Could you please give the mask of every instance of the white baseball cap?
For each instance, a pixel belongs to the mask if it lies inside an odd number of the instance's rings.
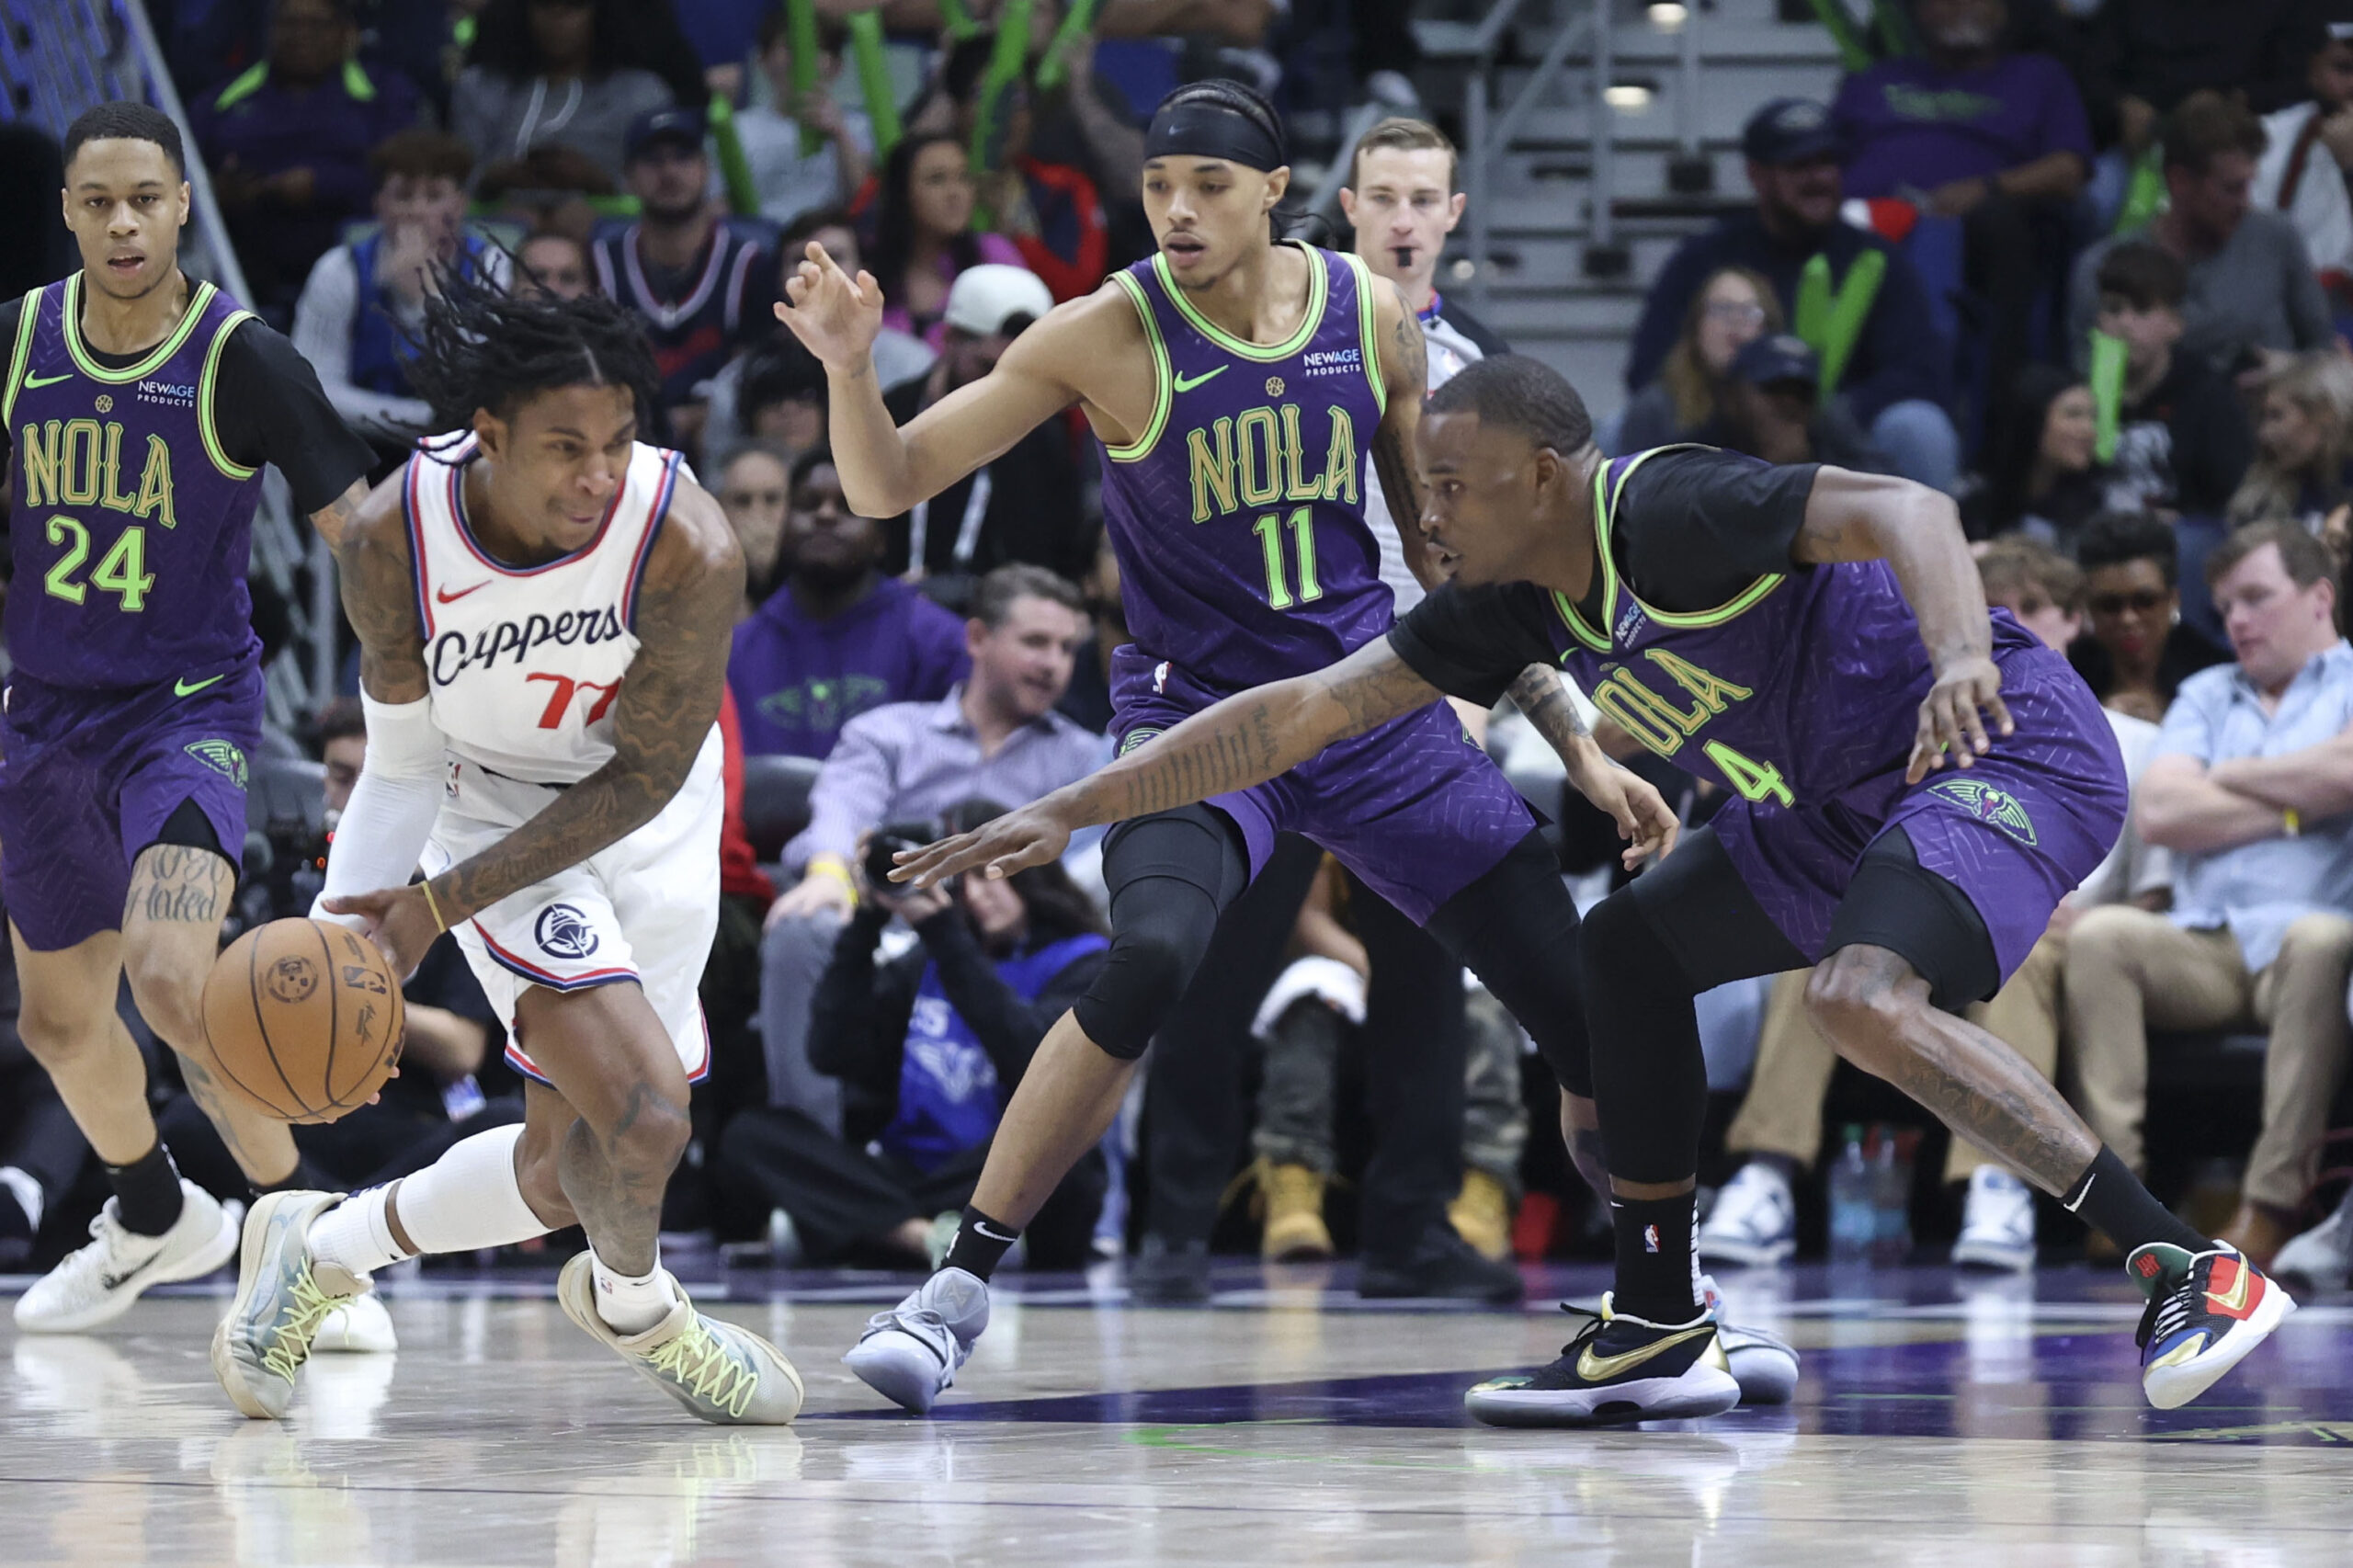
[[[1045,315],[1055,303],[1045,283],[1027,268],[1006,264],[979,264],[960,272],[953,280],[942,315],[947,325],[976,336],[990,336],[1003,332],[1009,318],[1020,313],[1034,319]]]

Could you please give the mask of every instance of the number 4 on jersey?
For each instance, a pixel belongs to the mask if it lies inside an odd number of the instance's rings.
[[[1793,803],[1793,796],[1776,765],[1756,761],[1721,741],[1708,741],[1702,749],[1743,799],[1752,802],[1771,799],[1785,807]]]

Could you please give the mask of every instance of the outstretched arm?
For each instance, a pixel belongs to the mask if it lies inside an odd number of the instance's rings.
[[[1058,307],[1017,338],[989,374],[947,394],[901,429],[885,405],[870,353],[881,324],[883,301],[879,282],[862,269],[853,279],[813,241],[774,313],[826,367],[829,384],[829,439],[847,502],[860,516],[894,517],[1003,454],[1032,429],[1080,398],[1073,369],[1101,351],[1103,328],[1115,319],[1106,304],[1133,323],[1135,314],[1123,301],[1093,296]]]
[[[1386,638],[1375,640],[1327,669],[1240,692],[1193,716],[1087,777],[971,832],[902,856],[892,880],[927,887],[950,875],[982,865],[993,880],[1059,857],[1074,830],[1172,809],[1260,783],[1308,760],[1330,744],[1438,700],[1441,693],[1398,659]]]
[[[1922,706],[1906,778],[1915,782],[1944,765],[1948,754],[1964,769],[1992,747],[1981,709],[2002,736],[2013,733],[2013,721],[2000,696],[2001,673],[1991,658],[1991,626],[1983,589],[1951,498],[1908,481],[1824,467],[1818,472],[1790,556],[1802,564],[1881,560],[1888,562],[1915,615],[1937,677]]]

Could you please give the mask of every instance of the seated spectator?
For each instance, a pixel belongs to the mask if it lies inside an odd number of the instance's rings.
[[[2131,1168],[2143,1168],[2148,1028],[2200,1030],[2255,1027],[2268,1029],[2261,1131],[2248,1157],[2239,1210],[2221,1237],[2262,1267],[2295,1232],[2294,1221],[2318,1176],[2322,1136],[2347,1058],[2347,985],[2353,952],[2353,794],[2345,750],[2353,732],[2353,653],[2336,627],[2336,561],[2314,538],[2291,525],[2262,524],[2230,536],[2206,563],[2238,660],[2185,681],[2135,794],[2134,822],[2145,840],[2175,851],[2175,901],[2169,915],[2118,905],[2085,913],[2072,934],[2065,971],[2065,1013],[2081,1086],[2075,1101],[2088,1124]]]
[[[1102,968],[1108,944],[1095,910],[1059,863],[1048,863],[999,881],[967,876],[933,891],[899,888],[858,875],[861,903],[839,936],[810,1007],[809,1051],[813,1067],[842,1084],[846,1126],[838,1136],[795,1108],[750,1108],[731,1121],[720,1149],[720,1178],[738,1202],[788,1213],[805,1256],[815,1263],[877,1252],[901,1266],[929,1267],[973,1191],[1001,1113],[1048,1028],[1084,992]],[[1101,1154],[1094,1152],[1069,1173],[1023,1234],[1032,1267],[1066,1270],[1086,1265],[1107,1181]],[[875,950],[884,926],[896,918],[913,930],[918,942],[904,955],[878,966]],[[974,801],[952,812],[949,825],[959,832],[980,825],[1002,808]]]
[[[897,702],[868,710],[845,724],[813,788],[810,825],[785,848],[784,862],[801,880],[770,907],[763,947],[762,1018],[771,1104],[797,1108],[835,1133],[842,1130],[839,1085],[813,1072],[806,1051],[810,1000],[858,896],[853,869],[864,837],[887,822],[934,821],[958,801],[982,797],[1021,805],[1076,779],[1108,758],[1108,743],[1054,712],[1087,631],[1079,595],[1071,585],[1033,565],[1001,567],[981,582],[966,632],[972,674],[938,702]]]
[[[478,14],[464,68],[452,88],[449,126],[488,163],[524,156],[545,142],[558,142],[581,152],[608,176],[619,176],[624,161],[626,131],[640,118],[674,103],[673,86],[655,72],[640,8],[620,0],[488,0]]]
[[[2181,619],[2177,582],[2178,554],[2175,532],[2163,519],[2143,512],[2109,512],[2091,518],[2078,540],[2077,560],[2086,574],[2087,631],[2069,647],[2070,659],[2105,707],[2154,722],[2162,722],[2184,679],[2228,658]]]
[[[710,469],[718,482],[713,491],[737,538],[745,562],[745,597],[738,622],[753,614],[779,584],[783,568],[779,560],[784,524],[790,508],[792,451],[777,442],[756,438],[740,444]]]
[[[554,233],[568,235],[585,248],[599,222],[599,203],[608,203],[620,189],[614,176],[575,148],[547,142],[523,156],[495,160],[481,169],[475,183],[475,210],[484,221],[509,224],[529,233]]]
[[[2153,243],[2139,242],[2113,248],[2101,257],[2097,273],[2098,330],[2123,342],[2126,356],[2108,505],[2118,509],[2154,509],[2208,517],[2222,517],[2253,458],[2253,438],[2244,406],[2229,382],[2204,357],[2186,351],[2184,306],[2188,274],[2177,255]]]
[[[949,289],[958,274],[983,262],[1021,267],[1020,249],[1001,234],[971,232],[976,189],[962,144],[950,134],[907,135],[894,148],[885,166],[874,215],[875,241],[868,265],[884,290],[884,325],[915,335],[935,350],[941,348],[946,334],[945,314]]]
[[[503,282],[509,269],[507,254],[465,222],[465,183],[473,157],[464,143],[442,132],[412,129],[388,139],[369,154],[377,180],[374,229],[319,257],[296,305],[291,336],[297,349],[311,362],[338,415],[385,449],[402,449],[431,417],[430,406],[412,389],[406,369],[432,267],[457,266]]]
[[[753,754],[828,757],[847,722],[870,709],[892,703],[936,703],[970,673],[967,628],[960,619],[879,567],[885,551],[881,525],[849,510],[830,454],[821,449],[802,454],[789,472],[778,467],[772,449],[746,447],[722,471],[722,490],[732,493],[751,475],[773,470],[786,494],[774,555],[783,581],[735,631],[728,675],[743,715],[746,749]],[[723,502],[734,517],[742,497]]]
[[[2314,10],[2328,15],[2312,33],[2304,82],[2310,97],[2263,117],[2267,143],[2249,197],[2256,209],[2283,214],[2294,224],[2313,264],[2323,275],[2353,273],[2353,200],[2348,200],[2347,174],[2353,166],[2353,6],[2343,0],[2327,0]]]
[[[191,97],[189,117],[249,291],[248,304],[282,327],[313,264],[338,241],[342,226],[367,214],[372,186],[369,150],[418,119],[415,85],[397,71],[370,74],[356,59],[359,35],[349,0],[275,0],[270,9],[267,57],[214,92]]]
[[[1699,1255],[1709,1261],[1756,1266],[1784,1261],[1795,1251],[1793,1186],[1799,1174],[1812,1167],[1822,1142],[1822,1110],[1837,1059],[1803,1011],[1804,972],[1780,977],[1768,1003],[1751,1084],[1727,1135],[1727,1147],[1751,1155],[1722,1192],[1699,1236]],[[2166,852],[2142,843],[2129,824],[2106,858],[2055,910],[2046,931],[1995,997],[1968,1008],[1966,1017],[2008,1045],[2046,1078],[2056,1078],[2061,1046],[2062,989],[2070,932],[2087,913],[2110,904],[2141,912],[2165,909],[2172,873]],[[1966,1183],[1961,1230],[1950,1255],[1956,1265],[2026,1271],[2037,1259],[2034,1196],[2025,1182],[1958,1135],[1950,1142],[1943,1174],[1948,1186]],[[1995,541],[1978,558],[1988,604],[2008,612],[2049,647],[2065,649],[2082,627],[2085,583],[2079,568],[2037,541],[2013,539]],[[2157,725],[2111,711],[2108,715],[2130,778],[2139,778],[2158,738]]]
[[[2263,521],[2290,522],[2323,537],[2341,557],[2345,554],[2349,483],[2353,481],[2353,361],[2326,352],[2297,357],[2267,377],[2256,426],[2256,457],[2228,508],[2228,520],[2234,528]]]
[[[1756,205],[1726,217],[1678,247],[1650,290],[1629,354],[1627,389],[1639,392],[1658,373],[1695,294],[1724,266],[1745,266],[1770,280],[1794,332],[1824,358],[1824,394],[1844,398],[1855,418],[1904,476],[1950,493],[1958,483],[1959,436],[1946,409],[1952,354],[1935,326],[1921,278],[1907,258],[1880,237],[1840,222],[1842,142],[1824,106],[1801,99],[1779,99],[1760,109],[1744,128],[1743,148]],[[1802,299],[1819,301],[1808,312],[1797,309]],[[1860,295],[1860,309],[1845,303]]]
[[[1913,17],[1926,53],[1890,58],[1846,79],[1833,108],[1846,142],[1845,189],[1851,198],[1904,198],[1934,214],[1963,222],[1964,278],[1984,302],[1987,386],[2003,394],[2029,358],[2035,294],[2071,252],[2071,208],[2088,176],[2094,149],[2083,103],[2063,64],[2046,54],[2011,52],[2006,46],[2006,0],[1917,0]]]
[[[2134,156],[2161,138],[2161,119],[2192,94],[2208,89],[2241,94],[2257,114],[2292,103],[2302,89],[2305,0],[2249,0],[2225,6],[2208,0],[2108,0],[2093,8],[2068,5],[2066,8],[2087,15],[2079,74],[2096,133],[2101,143],[2119,142]]]
[[[1017,561],[1040,566],[1069,581],[1084,577],[1093,560],[1095,538],[1083,514],[1080,474],[1069,426],[1051,419],[1029,432],[1000,456],[889,523],[890,569],[935,579],[968,578]],[[1024,268],[985,263],[958,275],[940,323],[941,354],[927,376],[886,393],[884,403],[901,427],[949,393],[989,374],[1008,345],[1053,305],[1041,281]],[[943,580],[932,589],[949,603],[961,591]]]
[[[642,116],[630,126],[625,144],[624,183],[640,203],[640,218],[617,234],[596,241],[592,251],[599,290],[633,309],[643,320],[662,378],[660,398],[676,444],[691,448],[699,441],[708,384],[740,347],[770,326],[777,267],[756,239],[720,216],[706,196],[710,175],[701,116],[682,108],[665,108]]]
[[[1730,266],[1719,268],[1689,300],[1681,334],[1663,359],[1656,379],[1635,394],[1625,410],[1613,445],[1618,452],[1629,453],[1691,438],[1691,433],[1711,423],[1718,415],[1734,355],[1750,341],[1785,330],[1779,301],[1768,279],[1745,267]]]
[[[830,415],[828,388],[824,365],[797,339],[786,334],[759,344],[741,358],[737,414],[748,437],[773,441],[795,455],[829,445]]]
[[[2079,531],[2103,506],[2109,475],[2096,457],[2097,424],[2093,397],[2082,376],[2050,366],[2031,365],[2020,370],[1989,440],[1984,482],[1963,496],[1961,510],[1965,530],[1972,540],[2021,533],[2071,555]]]
[[[1019,252],[1018,260],[1044,280],[1057,302],[1086,295],[1102,283],[1108,269],[1108,237],[1105,211],[1095,182],[1082,167],[1040,157],[1031,150],[1035,121],[1029,86],[1018,79],[1006,88],[998,106],[977,199],[989,228],[1011,240]],[[981,86],[996,43],[993,33],[981,33],[950,49],[941,74],[941,90],[950,108],[951,128],[966,147],[973,144],[983,108]]]
[[[2228,377],[2260,367],[2268,356],[2328,347],[2335,339],[2331,316],[2308,256],[2292,222],[2277,212],[2251,210],[2250,191],[2266,141],[2262,126],[2243,105],[2211,91],[2190,95],[2165,119],[2163,158],[2168,204],[2139,241],[2106,240],[2086,249],[2075,265],[2071,288],[2071,331],[2077,344],[2085,343],[2107,292],[2099,280],[2108,256],[2121,244],[2152,244],[2177,258],[2186,267],[2180,349]]]
[[[1843,403],[1820,398],[1820,361],[1813,349],[1797,336],[1785,334],[1751,340],[1733,356],[1714,417],[1690,438],[1779,463],[1824,462],[1861,472],[1893,472],[1889,459],[1871,445]]]
[[[864,109],[844,107],[835,92],[846,33],[842,21],[824,12],[818,16],[819,61],[815,88],[804,103],[796,97],[787,7],[780,3],[769,8],[759,23],[757,61],[773,101],[736,110],[734,122],[763,218],[782,227],[815,210],[839,208],[867,182],[874,147],[871,121]],[[817,133],[822,142],[814,152],[802,151],[803,130]]]
[[[515,284],[518,292],[538,292],[561,300],[577,299],[594,288],[590,252],[586,245],[567,233],[551,232],[531,234],[516,252],[520,269]]]

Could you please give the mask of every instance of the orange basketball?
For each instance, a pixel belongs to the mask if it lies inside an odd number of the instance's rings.
[[[305,918],[287,918],[270,923],[243,935],[218,959],[202,993],[208,1038],[222,1077],[254,1108],[283,1122],[330,1122],[368,1101],[391,1074],[404,1037],[404,1011],[400,985],[380,949],[345,926]]]

